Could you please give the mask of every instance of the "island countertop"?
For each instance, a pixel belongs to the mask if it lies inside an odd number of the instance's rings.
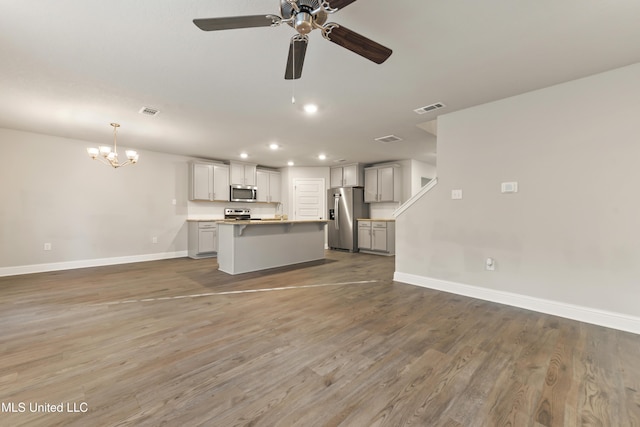
[[[263,219],[259,220],[217,220],[218,224],[245,225],[258,225],[281,224],[293,224],[316,223],[327,223],[327,220],[291,220],[269,219]]]

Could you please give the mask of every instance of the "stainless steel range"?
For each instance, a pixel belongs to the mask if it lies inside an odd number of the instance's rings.
[[[228,220],[247,220],[251,219],[251,213],[249,208],[225,208],[224,213],[224,218]]]

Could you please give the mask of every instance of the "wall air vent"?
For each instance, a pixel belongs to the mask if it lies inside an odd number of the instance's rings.
[[[429,105],[413,110],[415,113],[419,114],[423,114],[439,109],[444,108],[446,105],[442,103],[436,103]]]
[[[389,136],[378,137],[380,138],[375,138],[375,140],[384,144],[397,142],[402,141],[402,139],[394,135],[387,135]]]
[[[150,116],[156,116],[159,112],[159,110],[149,107],[142,107],[139,111],[140,114],[142,114]]]

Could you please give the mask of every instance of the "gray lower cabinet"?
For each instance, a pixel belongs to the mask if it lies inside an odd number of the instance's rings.
[[[395,221],[358,220],[358,241],[359,251],[368,253],[384,255],[395,255]]]
[[[214,221],[190,221],[188,224],[188,256],[191,258],[197,259],[216,256],[217,252],[217,223]]]

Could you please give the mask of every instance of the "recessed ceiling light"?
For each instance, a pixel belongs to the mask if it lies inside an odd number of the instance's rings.
[[[248,154],[244,152],[240,154],[240,157],[243,158],[248,158]]]
[[[292,161],[288,161],[287,165],[290,166],[294,166],[294,162]]]
[[[311,114],[315,113],[319,110],[318,109],[317,105],[313,104],[305,104],[303,108],[306,113]]]
[[[326,155],[324,154],[320,154],[318,157],[318,159],[323,160],[327,159],[326,158]]]
[[[276,143],[272,143],[269,145],[270,149],[275,150],[277,150],[279,147],[280,146]]]

